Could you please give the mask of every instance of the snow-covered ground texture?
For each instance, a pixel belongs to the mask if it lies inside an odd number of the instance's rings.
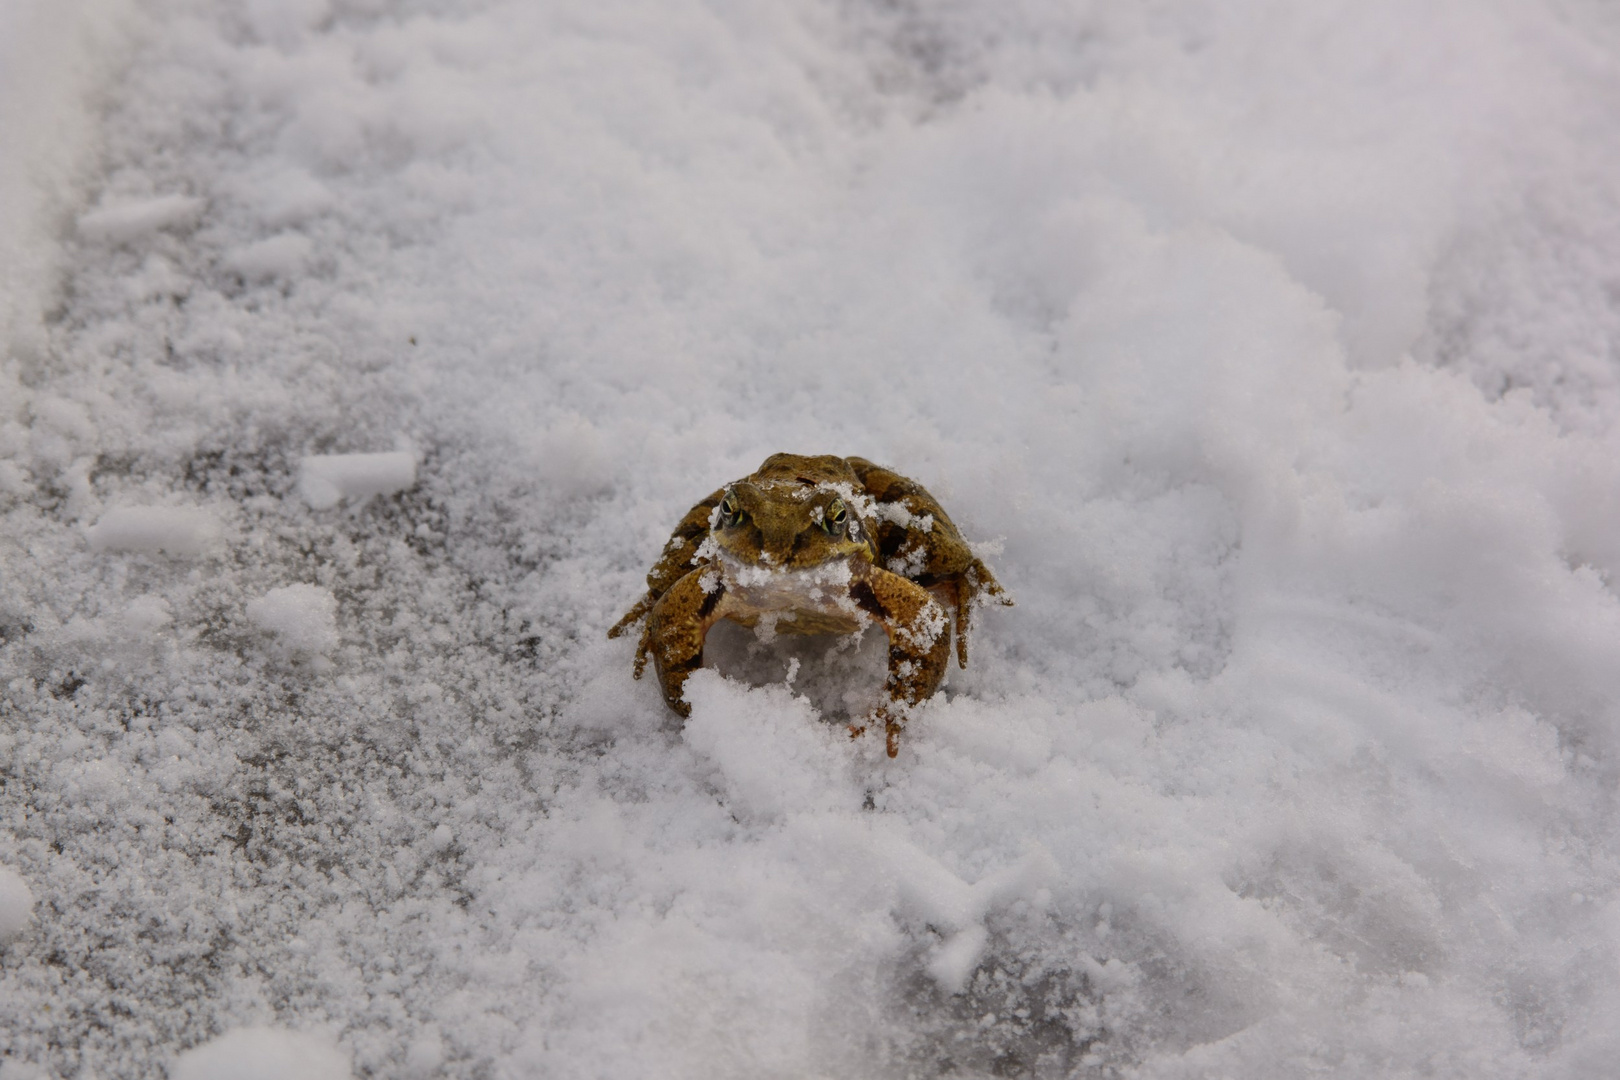
[[[1323,0],[1314,3],[770,0],[12,0],[0,9],[0,1073],[5,1077],[550,1077],[1602,1077],[1620,1056],[1620,20],[1603,0]],[[1019,602],[981,613],[972,661],[908,728],[898,759],[845,734],[839,707],[881,680],[882,650],[720,635],[684,728],[631,672],[633,641],[604,639],[684,510],[776,450],[867,455],[929,485]]]

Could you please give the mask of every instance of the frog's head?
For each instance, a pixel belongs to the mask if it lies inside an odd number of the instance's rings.
[[[836,490],[811,482],[758,480],[739,480],[727,488],[711,519],[711,534],[720,549],[741,563],[779,569],[804,569],[851,557],[867,561],[875,559],[875,543],[868,525]]]

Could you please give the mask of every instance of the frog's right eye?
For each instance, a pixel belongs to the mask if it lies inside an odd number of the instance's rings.
[[[736,527],[742,523],[746,515],[733,496],[728,494],[722,500],[719,506],[722,524],[729,527]]]

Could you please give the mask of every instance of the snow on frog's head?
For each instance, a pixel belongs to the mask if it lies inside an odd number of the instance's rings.
[[[732,564],[772,571],[797,571],[850,560],[872,562],[877,552],[866,516],[870,510],[852,469],[844,460],[829,455],[810,457],[778,453],[767,460],[757,472],[728,486],[710,518],[710,540]]]

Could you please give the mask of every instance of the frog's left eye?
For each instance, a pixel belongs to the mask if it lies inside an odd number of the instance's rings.
[[[734,527],[741,524],[746,514],[732,495],[728,494],[722,500],[719,507],[722,523],[727,526]]]
[[[836,536],[842,534],[845,528],[848,516],[845,505],[841,499],[835,499],[825,510],[821,523],[823,529],[830,535]]]

